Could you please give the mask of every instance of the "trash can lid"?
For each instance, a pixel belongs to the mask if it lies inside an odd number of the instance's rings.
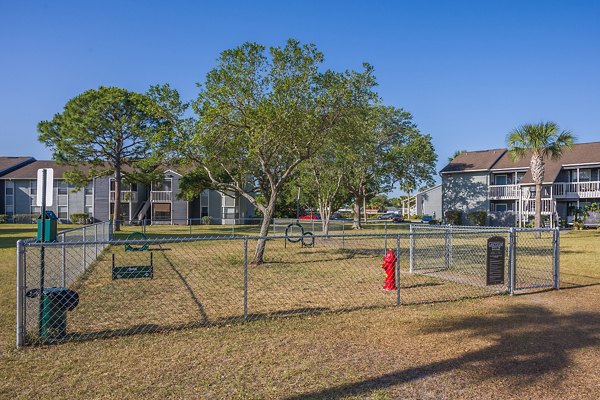
[[[52,210],[46,210],[45,215],[46,215],[46,219],[54,220],[58,220],[57,216],[55,214]],[[42,215],[40,214],[38,218],[38,219],[42,219]]]
[[[76,292],[70,289],[62,287],[49,287],[43,289],[44,296],[47,296],[52,299],[58,302],[69,311],[73,310],[77,306],[79,302],[79,294]],[[27,291],[26,293],[26,297],[33,298],[38,297],[40,293],[40,288],[35,288]]]

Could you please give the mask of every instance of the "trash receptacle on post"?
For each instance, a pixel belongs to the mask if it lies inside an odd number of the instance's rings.
[[[45,342],[63,339],[67,333],[67,311],[71,311],[79,304],[79,296],[77,292],[66,288],[59,287],[43,288],[43,293],[41,311],[41,340]],[[30,298],[34,298],[38,297],[40,293],[40,289],[32,289],[26,292],[26,296]]]
[[[45,218],[45,224],[43,224],[42,214],[37,218],[37,240],[40,241],[42,240],[42,230],[45,225],[45,231],[44,236],[45,242],[52,242],[56,241],[57,237],[57,223],[58,219],[53,211],[47,210]]]

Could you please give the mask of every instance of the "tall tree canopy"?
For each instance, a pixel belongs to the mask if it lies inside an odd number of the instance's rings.
[[[507,141],[507,146],[513,159],[520,159],[530,155],[530,171],[536,188],[535,195],[535,215],[534,226],[537,228],[541,227],[541,204],[542,186],[544,178],[544,169],[545,160],[550,159],[556,160],[560,158],[566,149],[570,149],[575,141],[574,135],[569,131],[560,131],[558,124],[552,121],[535,124],[525,124],[515,129],[508,134]]]
[[[367,196],[388,192],[397,184],[403,187],[410,185],[416,187],[419,182],[431,181],[435,171],[435,163],[437,159],[430,136],[421,134],[417,127],[412,121],[412,115],[404,110],[389,106],[375,105],[362,110],[363,118],[353,120],[353,125],[349,128],[353,134],[352,140],[346,143],[344,181],[347,190],[354,196],[354,219],[353,228],[360,229],[360,208],[364,203]]]
[[[187,157],[203,170],[212,187],[227,193],[237,193],[256,207],[263,216],[260,234],[266,236],[278,197],[294,171],[301,163],[311,157],[338,128],[352,110],[348,105],[368,96],[374,83],[371,68],[367,65],[362,73],[341,73],[319,70],[324,55],[311,44],[303,44],[291,39],[282,47],[271,47],[267,52],[264,46],[254,43],[246,43],[236,48],[224,51],[218,59],[218,66],[209,72],[192,107],[199,117],[196,132],[184,146],[188,149]],[[262,263],[266,240],[259,239],[253,261],[256,265]],[[260,192],[260,199],[253,195]]]
[[[101,87],[86,91],[67,102],[62,113],[56,114],[51,121],[42,121],[38,124],[39,140],[52,150],[54,159],[61,163],[76,167],[86,163],[89,169],[74,169],[66,174],[66,180],[80,188],[91,179],[98,176],[115,175],[115,198],[113,212],[113,228],[119,230],[119,217],[121,205],[121,188],[124,180],[139,181],[142,177],[153,173],[151,153],[153,138],[173,128],[164,110],[155,99],[153,92],[159,91],[159,87],[155,87],[150,94],[142,94],[115,87]]]

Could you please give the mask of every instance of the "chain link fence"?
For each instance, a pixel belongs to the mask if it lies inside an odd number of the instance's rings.
[[[17,290],[17,346],[32,345],[224,324],[293,315],[301,315],[409,304],[428,303],[494,295],[535,287],[558,287],[558,230],[470,229],[427,228],[423,225],[404,232],[301,236],[299,231],[289,232],[287,236],[172,237],[141,240],[112,240],[97,233],[99,228],[86,227],[85,232],[65,234],[63,240],[43,244],[32,241],[18,241]],[[503,238],[506,245],[499,250],[502,254],[501,278],[489,283],[487,263],[489,240]],[[266,242],[263,263],[253,263],[257,244]]]

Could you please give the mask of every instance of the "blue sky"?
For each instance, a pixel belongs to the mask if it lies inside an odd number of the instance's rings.
[[[315,44],[326,56],[326,67],[337,69],[359,68],[364,60],[374,65],[379,84],[378,91],[386,103],[409,110],[421,130],[432,135],[439,158],[438,170],[442,168],[450,154],[459,149],[472,150],[503,147],[507,132],[522,123],[553,120],[576,134],[580,142],[600,140],[600,1],[399,1],[203,2],[103,1],[94,3],[57,1],[53,2],[5,2],[0,8],[0,119],[1,155],[32,155],[45,160],[51,155],[37,140],[36,123],[60,111],[68,100],[82,91],[102,85],[119,86],[143,92],[152,84],[168,82],[188,100],[197,95],[196,82],[201,82],[221,51],[250,40],[269,45],[282,45],[289,36]]]

